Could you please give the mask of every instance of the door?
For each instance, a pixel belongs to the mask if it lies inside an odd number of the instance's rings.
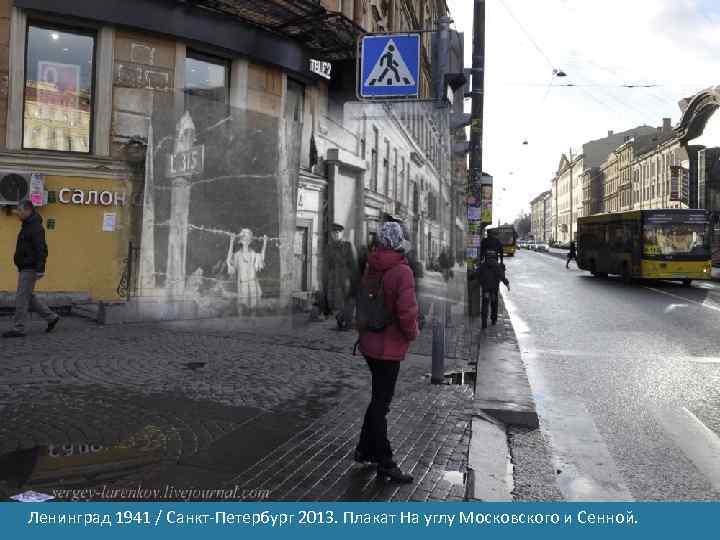
[[[293,279],[294,281],[293,292],[304,292],[308,291],[308,277],[309,243],[308,245],[309,236],[307,227],[296,227],[294,247],[294,264]]]

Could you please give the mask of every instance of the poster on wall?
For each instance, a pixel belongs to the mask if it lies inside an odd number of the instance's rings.
[[[30,200],[34,206],[42,206],[44,203],[44,183],[42,175],[36,173],[32,173],[30,177]]]
[[[117,213],[105,213],[103,217],[102,230],[104,232],[114,232],[116,229]]]
[[[481,217],[481,221],[486,224],[492,223],[492,196],[493,194],[492,185],[482,185],[482,196]]]
[[[144,287],[165,291],[167,298],[192,306],[198,316],[253,316],[283,308],[291,287],[294,256],[296,189],[297,177],[286,171],[298,171],[300,151],[299,123],[281,127],[278,117],[244,109],[228,109],[226,104],[190,97],[184,115],[176,121],[172,100],[157,103],[152,117],[152,137],[147,146],[156,156],[150,172],[146,171],[144,228],[140,280]],[[203,146],[203,167],[167,168],[171,156]],[[153,145],[158,141],[173,140],[175,144]]]

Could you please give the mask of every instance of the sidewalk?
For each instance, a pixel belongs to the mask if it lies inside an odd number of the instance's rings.
[[[179,489],[232,489],[236,498],[268,498],[274,500],[464,500],[466,490],[467,455],[473,406],[471,385],[430,385],[432,344],[430,322],[403,365],[389,420],[391,437],[399,464],[415,476],[414,484],[402,487],[377,485],[373,468],[354,465],[352,455],[369,397],[369,374],[362,358],[351,353],[356,333],[334,331],[334,322],[304,323],[279,331],[233,329],[231,320],[101,326],[81,319],[65,317],[55,334],[44,334],[38,321],[28,339],[3,342],[5,355],[0,368],[0,498],[29,489],[49,493],[59,489],[90,489],[81,496],[98,500],[112,500],[121,488],[157,489],[144,497],[180,499]],[[452,310],[454,326],[448,328],[448,371],[467,368],[471,353],[461,305]],[[71,498],[73,491],[55,492],[58,497]]]

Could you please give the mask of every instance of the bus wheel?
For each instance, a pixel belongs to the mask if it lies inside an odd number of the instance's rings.
[[[689,287],[691,285],[692,281],[691,279],[683,279],[682,282],[684,286]]]
[[[632,276],[629,267],[627,263],[624,263],[622,267],[621,278],[622,276],[622,281],[626,284],[630,284],[632,281]]]

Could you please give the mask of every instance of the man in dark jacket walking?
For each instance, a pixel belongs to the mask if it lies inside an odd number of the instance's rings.
[[[482,328],[485,329],[488,325],[487,321],[489,315],[493,326],[497,323],[498,316],[499,296],[499,286],[502,281],[509,290],[510,285],[505,273],[505,267],[504,263],[498,263],[494,258],[490,257],[478,266],[472,279],[478,280],[482,293],[481,316]]]
[[[42,218],[35,210],[33,204],[29,201],[23,201],[18,204],[17,214],[22,224],[17,240],[14,262],[18,270],[18,283],[16,297],[14,323],[13,329],[3,334],[4,338],[21,337],[26,336],[26,325],[30,307],[41,316],[47,323],[47,332],[52,332],[59,320],[59,316],[49,309],[46,304],[34,294],[36,282],[44,277],[46,260],[48,254]]]
[[[503,243],[497,238],[495,230],[488,230],[486,238],[481,241],[480,252],[480,262],[484,262],[491,258],[503,264]]]
[[[566,268],[569,268],[569,264],[571,260],[574,260],[577,265],[577,250],[575,241],[571,241],[569,248],[569,251],[566,258]]]

